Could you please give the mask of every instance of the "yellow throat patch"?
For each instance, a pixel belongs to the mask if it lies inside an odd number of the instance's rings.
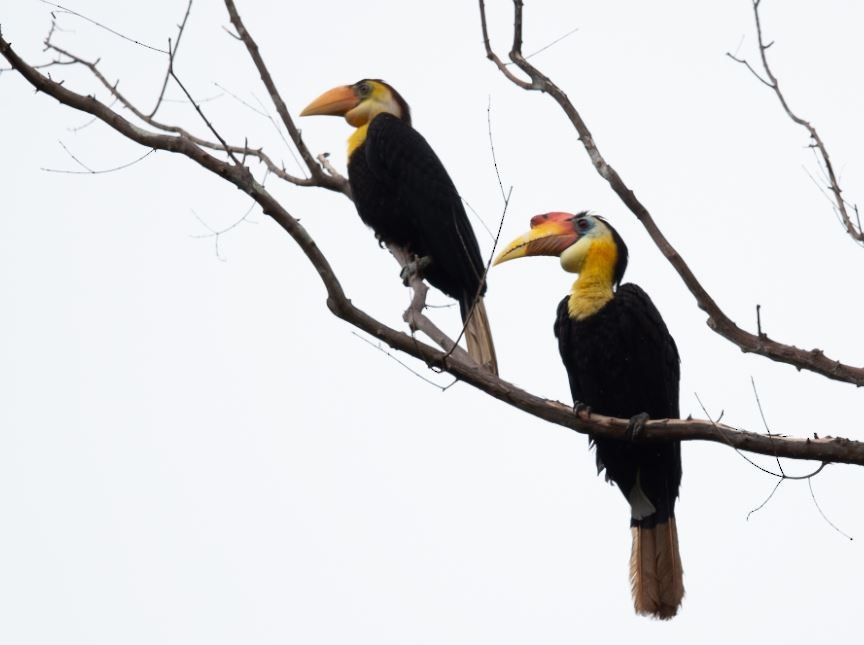
[[[357,128],[351,135],[348,140],[348,157],[350,158],[354,151],[363,144],[366,138],[369,124],[367,123]]]
[[[614,297],[613,286],[614,271],[617,260],[617,249],[611,237],[607,239],[598,239],[593,241],[585,256],[579,271],[579,276],[572,288],[568,304],[568,312],[571,319],[582,320],[595,314]]]

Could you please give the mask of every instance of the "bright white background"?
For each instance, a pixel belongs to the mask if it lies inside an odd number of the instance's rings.
[[[805,482],[785,482],[768,505],[746,521],[775,483],[720,444],[686,443],[679,521],[687,594],[681,616],[666,624],[633,616],[627,577],[630,537],[625,500],[596,476],[586,437],[533,419],[459,383],[443,394],[367,344],[327,312],[318,278],[287,236],[257,210],[215,245],[195,214],[216,229],[241,218],[250,200],[185,159],[161,152],[124,171],[96,176],[49,173],[39,168],[77,169],[59,141],[93,169],[115,167],[147,152],[100,124],[72,131],[88,121],[5,72],[0,80],[0,642],[9,644],[292,643],[612,643],[855,642],[860,638],[863,527],[860,468],[832,465],[812,483],[825,513],[856,541],[847,541],[819,516]],[[577,26],[579,31],[533,59],[580,107],[599,145],[728,314],[751,330],[760,302],[764,329],[776,338],[862,365],[860,275],[864,251],[849,240],[806,171],[819,175],[804,132],[783,116],[775,97],[723,52],[755,56],[750,2],[536,2],[526,6],[526,52],[537,50]],[[488,100],[502,180],[515,187],[502,242],[523,232],[531,215],[550,210],[593,210],[608,216],[631,246],[629,278],[649,290],[678,342],[682,357],[681,413],[704,417],[694,394],[727,423],[762,431],[749,378],[755,378],[772,431],[796,435],[833,434],[863,439],[859,390],[743,353],[708,329],[693,300],[635,220],[596,174],[568,123],[549,97],[517,91],[484,57],[475,2],[277,3],[243,0],[237,3],[293,113],[327,88],[369,76],[392,81],[414,108],[415,125],[434,145],[464,196],[494,230],[502,207],[486,135]],[[764,22],[776,70],[795,109],[817,123],[852,200],[863,200],[861,4],[836,0],[822,3],[764,3]],[[556,305],[573,280],[549,258],[511,263],[493,271],[487,301],[503,376],[536,393],[567,401],[569,393],[551,330]],[[262,146],[293,171],[297,167],[272,125],[213,84],[255,105],[267,97],[242,46],[220,28],[229,22],[221,2],[197,2],[181,47],[178,74],[202,104],[228,139]],[[267,184],[315,236],[355,303],[396,326],[409,297],[392,262],[341,195],[277,184]],[[57,42],[100,62],[100,69],[145,110],[151,108],[164,74],[164,58],[67,15]],[[163,47],[186,7],[183,0],[138,3],[68,0],[72,8],[139,40]],[[40,62],[51,7],[33,0],[0,0],[2,33],[29,62]],[[330,151],[343,168],[346,123],[317,117],[300,123],[313,152]],[[490,28],[503,55],[511,39],[510,2],[490,1]],[[210,137],[190,107],[170,102],[159,116]],[[59,68],[71,88],[105,94],[82,70]],[[433,315],[455,333],[457,311],[438,308]],[[474,220],[482,247],[491,251],[491,239]],[[789,463],[786,472],[804,473],[809,464]]]

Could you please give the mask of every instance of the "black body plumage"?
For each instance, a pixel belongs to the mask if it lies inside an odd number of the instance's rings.
[[[554,328],[561,356],[567,370],[573,400],[590,406],[593,412],[626,419],[646,411],[651,419],[679,417],[678,392],[680,369],[677,347],[660,314],[647,294],[635,284],[623,284],[617,290],[613,298],[594,314],[582,320],[570,318],[567,296],[559,304]],[[606,468],[607,479],[615,482],[628,501],[638,476],[642,490],[657,512],[640,520],[631,520],[631,525],[650,528],[674,515],[674,506],[681,480],[680,441],[646,443],[596,438],[598,471]]]
[[[361,218],[383,242],[396,245],[417,256],[430,258],[431,264],[422,272],[429,283],[458,301],[464,318],[476,296],[485,292],[485,283],[481,288],[484,265],[477,241],[457,191],[445,168],[425,138],[408,123],[389,113],[380,113],[369,124],[365,139],[350,155],[348,166],[349,179],[358,212]]]

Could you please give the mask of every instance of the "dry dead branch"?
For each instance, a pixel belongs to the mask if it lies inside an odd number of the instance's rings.
[[[326,304],[333,314],[386,345],[422,361],[433,370],[442,371],[507,404],[549,422],[595,436],[624,439],[627,435],[629,420],[609,418],[583,410],[577,413],[568,405],[533,394],[497,377],[465,357],[463,350],[450,350],[455,344],[422,314],[425,298],[425,285],[415,284],[415,296],[406,315],[413,329],[421,330],[445,350],[428,345],[408,333],[389,327],[353,303],[346,295],[327,258],[300,222],[257,180],[246,164],[246,158],[258,158],[275,174],[260,150],[209,141],[192,135],[184,128],[155,121],[153,115],[137,110],[106,80],[102,81],[113,97],[129,108],[141,124],[134,123],[95,97],[77,92],[56,81],[22,59],[0,33],[0,52],[14,70],[37,90],[71,108],[97,118],[127,138],[149,149],[180,154],[246,193],[289,234],[316,270],[326,292]],[[520,81],[492,54],[484,28],[489,55],[509,78],[526,89],[541,89],[552,94],[570,116],[599,172],[619,191],[688,283],[701,306],[709,312],[709,323],[732,336],[745,335],[744,351],[755,351],[842,380],[864,384],[864,370],[835,364],[823,356],[804,352],[810,362],[801,358],[802,351],[739,331],[718,309],[660,233],[649,214],[600,155],[583,121],[564,94],[521,56],[521,2],[516,0],[516,19],[514,43],[511,58],[532,80]],[[787,458],[864,465],[864,442],[832,437],[810,439],[758,434],[709,420],[667,419],[648,422],[640,433],[638,441],[679,439],[711,441],[754,453]],[[311,175],[299,185],[320,187],[350,195],[347,182],[323,160],[317,161],[302,140],[251,35],[245,27],[232,0],[225,0],[231,21],[259,73],[283,123]],[[85,62],[71,53],[54,48],[69,60],[87,66],[101,80],[96,63]]]

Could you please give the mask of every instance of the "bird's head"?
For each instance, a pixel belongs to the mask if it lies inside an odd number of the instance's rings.
[[[619,284],[627,267],[628,255],[627,247],[618,233],[604,218],[585,212],[575,214],[560,212],[551,212],[531,217],[531,230],[510,243],[495,259],[494,265],[513,259],[529,256],[558,256],[563,269],[572,273],[583,273],[589,261],[593,269],[606,273],[613,284]]]
[[[410,110],[406,102],[394,88],[381,80],[373,79],[364,79],[352,85],[335,87],[318,97],[301,112],[299,116],[322,115],[343,116],[348,123],[355,127],[361,127],[368,124],[378,114],[389,113],[410,124]]]

